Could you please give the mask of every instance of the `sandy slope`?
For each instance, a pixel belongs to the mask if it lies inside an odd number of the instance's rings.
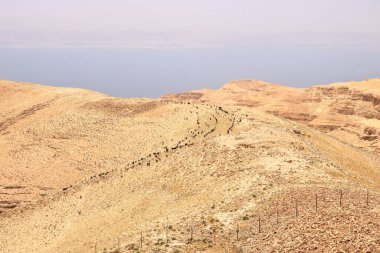
[[[168,105],[164,102],[156,100],[136,99],[114,99],[89,91],[54,88],[27,84],[16,84],[4,82],[1,85],[0,99],[2,103],[0,107],[2,114],[0,124],[1,141],[0,150],[1,160],[0,183],[2,190],[1,200],[20,201],[14,203],[19,205],[35,196],[43,195],[50,191],[59,191],[81,179],[103,172],[123,167],[130,162],[167,147],[173,146],[188,135],[188,131],[195,127],[198,117],[206,118],[201,124],[206,124],[210,121],[205,110],[200,110],[188,113],[190,106]]]
[[[311,128],[247,107],[191,104],[142,99],[116,99],[92,92],[1,82],[1,125],[8,126],[0,134],[2,163],[0,167],[2,212],[0,219],[0,244],[3,252],[95,252],[95,244],[98,252],[116,252],[119,237],[121,252],[190,252],[199,251],[218,252],[287,251],[336,251],[344,248],[376,251],[379,247],[380,182],[379,159],[377,155],[358,149]],[[257,232],[258,217],[262,220],[262,231]],[[318,210],[314,211],[315,193],[319,201]],[[142,250],[140,246],[141,231],[143,235]],[[237,223],[239,227],[238,237],[236,231]],[[9,202],[16,203],[12,208]]]

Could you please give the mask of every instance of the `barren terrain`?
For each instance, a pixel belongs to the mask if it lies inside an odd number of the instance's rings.
[[[222,105],[239,105],[252,107],[281,117],[299,122],[310,126],[355,146],[370,151],[380,152],[380,79],[370,79],[362,82],[345,82],[326,85],[318,85],[308,88],[293,88],[281,85],[273,84],[261,81],[251,80],[233,81],[224,85],[221,89],[215,90],[199,90],[164,96],[163,98],[172,101],[190,101],[194,103],[204,103]]]
[[[255,82],[235,82],[226,86],[220,91],[203,91],[167,96],[163,99],[130,99],[114,98],[91,91],[43,86],[32,84],[0,81],[0,252],[39,252],[281,252],[380,252],[380,163],[377,146],[377,137],[372,140],[360,140],[369,124],[373,129],[366,136],[377,136],[377,103],[375,98],[351,99],[353,92],[377,95],[376,83],[358,87],[354,83],[335,99],[336,93],[342,89],[340,85],[312,88],[307,91]],[[337,112],[345,98],[354,111],[350,114]],[[326,130],[325,125],[345,124]],[[315,94],[311,97],[304,98],[304,94]],[[346,134],[351,127],[355,133]]]

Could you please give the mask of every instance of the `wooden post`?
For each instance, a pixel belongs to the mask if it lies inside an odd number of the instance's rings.
[[[278,226],[279,222],[279,212],[277,208],[276,213],[276,223]]]
[[[261,218],[259,215],[258,222],[258,232],[261,233]]]
[[[368,208],[369,204],[369,191],[367,188],[366,193],[367,193],[366,196],[366,205]]]
[[[166,243],[168,243],[168,226],[166,223],[165,230]]]
[[[237,222],[236,237],[237,235],[236,240],[239,241],[239,225]]]
[[[143,244],[143,233],[141,229],[140,240],[140,247],[142,250]]]
[[[318,197],[316,193],[315,198],[315,210],[317,213],[318,207]]]
[[[339,202],[340,208],[342,206],[342,202],[343,194],[342,190],[340,190],[340,195]]]
[[[190,230],[190,242],[194,241],[193,240],[193,227],[191,227]]]
[[[298,217],[298,200],[296,200],[295,209],[296,213],[296,217]]]
[[[166,224],[164,226],[165,230],[165,234],[166,242],[167,244],[169,240],[168,235],[168,217],[166,217]]]

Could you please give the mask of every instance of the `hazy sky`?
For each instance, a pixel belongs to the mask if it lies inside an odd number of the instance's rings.
[[[24,81],[53,85],[80,87],[97,90],[111,95],[129,97],[143,96],[156,97],[168,93],[200,88],[216,88],[233,79],[260,79],[271,82],[301,87],[318,84],[380,77],[380,0],[171,0],[0,0],[0,79]]]
[[[380,1],[376,0],[230,0],[109,0],[0,0],[0,46],[5,47],[127,47],[190,47],[274,44],[330,45],[345,44],[380,44]]]

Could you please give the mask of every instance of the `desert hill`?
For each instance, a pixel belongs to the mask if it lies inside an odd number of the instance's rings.
[[[0,86],[0,106],[1,114],[0,123],[1,145],[0,152],[1,156],[0,167],[5,169],[1,170],[0,184],[9,195],[6,199],[10,201],[12,206],[21,204],[25,201],[29,201],[32,196],[44,195],[49,191],[60,190],[73,184],[80,178],[87,178],[103,171],[116,169],[155,152],[178,145],[187,136],[194,126],[188,122],[196,123],[198,118],[205,118],[198,126],[203,135],[206,131],[203,125],[214,120],[209,112],[201,109],[188,114],[190,106],[180,105],[168,105],[164,102],[158,100],[136,99],[114,99],[98,93],[76,89],[65,89],[16,83],[2,82]]]
[[[376,251],[380,246],[378,235],[380,231],[380,161],[377,154],[350,145],[311,127],[264,112],[261,108],[233,105],[214,105],[162,99],[128,99],[114,98],[95,92],[77,89],[56,88],[31,84],[2,81],[0,85],[0,212],[0,238],[1,252],[192,252],[253,252],[293,251],[310,252],[343,251]],[[283,89],[294,95],[292,89],[260,83],[249,85],[249,89],[263,91],[270,97]],[[246,90],[248,85],[227,85],[226,89]]]
[[[329,134],[345,142],[364,149],[370,151],[380,152],[379,134],[380,130],[380,79],[372,79],[360,82],[348,82],[336,83],[328,85],[319,85],[308,88],[293,88],[281,85],[272,84],[261,81],[252,80],[234,81],[224,85],[220,90],[193,91],[177,94],[172,94],[162,97],[167,100],[182,101],[191,101],[195,103],[206,103],[220,105],[239,105],[252,107],[289,119],[300,122]]]

